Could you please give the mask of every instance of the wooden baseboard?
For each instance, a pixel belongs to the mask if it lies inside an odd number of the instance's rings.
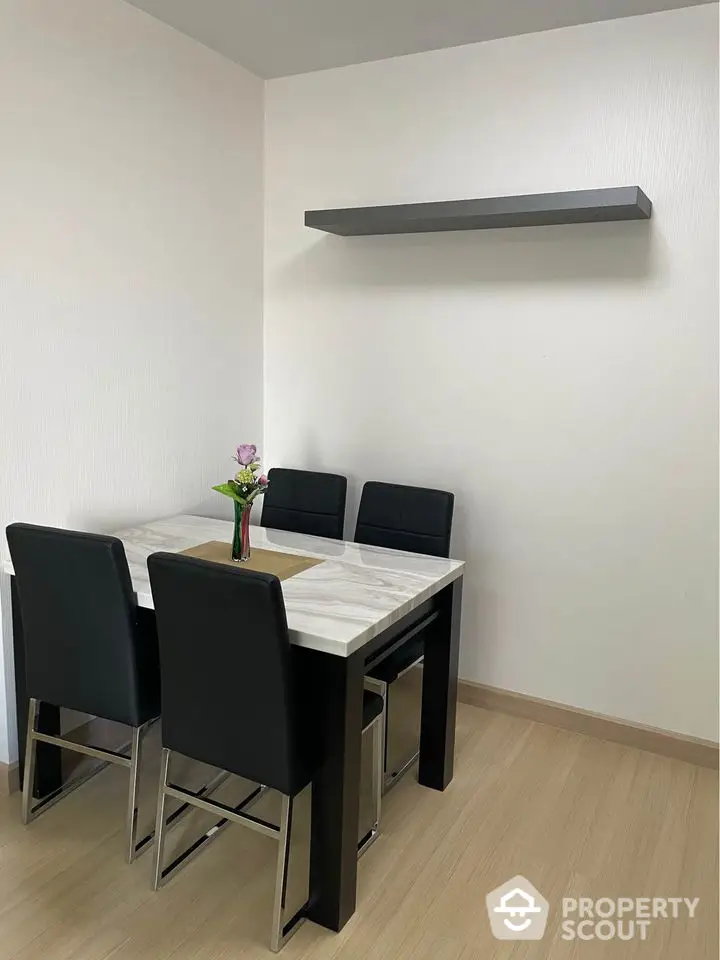
[[[718,769],[718,743],[586,711],[581,709],[461,679],[459,683],[458,699],[464,703],[565,729],[713,769]]]
[[[0,763],[0,796],[7,796],[20,790],[19,773],[19,767],[17,761],[10,764]]]

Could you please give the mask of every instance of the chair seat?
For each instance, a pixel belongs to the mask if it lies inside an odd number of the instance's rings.
[[[424,646],[422,635],[413,638],[393,652],[368,673],[370,677],[389,684],[394,682],[399,674],[411,666],[424,655]]]
[[[377,694],[368,691],[364,691],[363,704],[363,729],[365,729],[378,717],[383,713],[383,700],[381,696]]]

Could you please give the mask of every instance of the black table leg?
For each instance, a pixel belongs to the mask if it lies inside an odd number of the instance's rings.
[[[356,654],[348,658],[306,650],[312,665],[313,685],[317,695],[324,761],[313,783],[312,808],[312,831],[310,861],[310,898],[308,915],[311,920],[333,931],[340,931],[355,911],[356,899],[362,720],[364,658]]]
[[[422,698],[421,734],[418,779],[420,784],[441,791],[451,782],[453,775],[458,676],[462,586],[462,576],[442,590],[437,597],[439,617],[430,628],[425,641]]]
[[[11,580],[14,665],[18,740],[18,754],[20,782],[22,783],[25,754],[28,712],[29,706],[25,675],[25,653],[23,629],[19,601],[14,575]],[[37,743],[36,776],[33,794],[35,798],[41,799],[61,788],[63,783],[60,748],[44,743]],[[37,721],[40,731],[53,735],[60,735],[60,711],[57,707],[42,703]]]

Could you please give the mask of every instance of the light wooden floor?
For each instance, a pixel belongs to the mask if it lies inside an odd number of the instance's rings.
[[[307,923],[281,953],[285,960],[511,960],[599,960],[708,960],[718,958],[717,775],[712,771],[460,704],[455,781],[443,795],[424,789],[407,777],[386,799],[383,836],[360,863],[358,913],[339,936]],[[234,826],[156,895],[148,890],[149,856],[126,867],[120,850],[126,771],[111,768],[25,829],[19,823],[19,797],[0,800],[0,957],[5,960],[238,960],[269,957],[267,946],[276,847],[273,841]],[[670,896],[700,897],[697,920],[655,920],[646,942],[568,942],[560,940],[560,901],[563,896],[617,897]],[[485,893],[519,873],[527,876],[552,904],[545,940],[533,943],[503,943],[492,939],[485,911]]]

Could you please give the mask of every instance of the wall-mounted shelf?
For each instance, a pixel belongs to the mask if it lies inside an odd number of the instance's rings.
[[[414,233],[581,223],[603,221],[640,220],[651,218],[652,203],[638,186],[621,187],[504,197],[309,211],[305,211],[305,226],[342,236]]]

